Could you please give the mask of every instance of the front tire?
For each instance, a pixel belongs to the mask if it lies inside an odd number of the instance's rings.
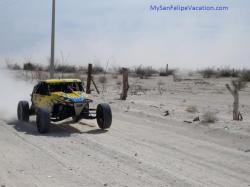
[[[97,105],[96,114],[97,123],[99,127],[99,128],[104,129],[110,128],[110,127],[112,123],[112,114],[111,109],[109,105],[105,103],[104,103]]]
[[[18,120],[21,121],[28,122],[29,120],[29,103],[26,101],[21,101],[18,103],[17,114]]]
[[[43,108],[39,108],[37,111],[37,115],[36,119],[37,129],[39,133],[44,134],[49,132],[50,128],[50,113],[49,113],[48,109]]]

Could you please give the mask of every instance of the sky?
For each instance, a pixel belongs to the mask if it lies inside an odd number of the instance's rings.
[[[169,63],[169,67],[194,69],[194,68],[217,67],[250,68],[250,1],[246,0],[128,0],[93,0],[89,1],[81,0],[56,0],[56,58],[62,63],[85,65],[89,63],[104,65],[108,62],[110,66],[135,66],[140,65],[158,67],[164,67]],[[0,0],[0,61],[2,65],[7,60],[19,63],[29,60],[33,62],[47,64],[50,53],[51,9],[51,0]],[[150,5],[168,5],[219,6],[228,6],[229,11],[150,11]]]

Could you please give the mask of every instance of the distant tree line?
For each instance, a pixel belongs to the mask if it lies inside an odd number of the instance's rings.
[[[216,68],[207,68],[200,70],[198,70],[197,73],[201,74],[203,78],[226,78],[228,77],[239,78],[243,81],[245,81],[250,82],[250,70],[248,69],[244,69],[242,70],[230,68],[229,67],[223,68]],[[129,74],[140,78],[143,79],[149,78],[155,75],[164,76],[166,76],[175,75],[176,69],[172,69],[166,68],[162,68],[158,70],[154,68],[151,66],[144,66],[140,65],[133,68],[127,68]],[[7,63],[7,68],[13,70],[37,71],[47,71],[49,70],[49,66],[44,66],[29,61],[24,63],[22,64],[24,65],[20,65],[16,63]],[[55,72],[72,73],[78,72],[87,73],[87,65],[85,66],[79,66],[59,63],[55,65]],[[104,73],[106,71],[102,66],[98,65],[94,65],[93,68],[93,73],[96,74]],[[122,67],[117,67],[119,68],[114,68],[110,71],[117,74],[122,74]]]

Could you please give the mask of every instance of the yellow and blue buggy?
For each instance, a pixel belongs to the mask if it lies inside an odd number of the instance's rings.
[[[92,109],[89,107],[91,102],[94,102],[89,97],[89,95],[85,93],[81,80],[77,79],[51,79],[47,80],[41,81],[35,86],[31,95],[31,103],[30,107],[28,101],[19,101],[17,111],[18,120],[28,122],[31,115],[36,115],[36,120],[37,128],[39,133],[48,133],[50,128],[51,122],[61,121],[68,118],[72,118],[73,122],[77,122],[82,119],[96,119],[98,125],[101,129],[105,129],[110,128],[112,121],[112,114],[111,109],[109,105],[105,103],[98,104],[96,108]]]

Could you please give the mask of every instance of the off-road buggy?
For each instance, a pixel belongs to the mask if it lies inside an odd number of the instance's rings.
[[[72,117],[73,122],[77,122],[82,119],[96,119],[98,125],[101,129],[105,129],[110,128],[112,121],[112,114],[110,106],[106,103],[98,104],[96,108],[92,109],[89,106],[92,101],[89,97],[89,95],[85,93],[82,83],[79,79],[51,79],[49,80],[41,81],[35,86],[31,95],[31,107],[28,101],[19,101],[17,111],[18,120],[28,122],[31,115],[36,115],[36,120],[37,128],[39,133],[48,133],[50,128],[51,122],[61,121],[68,118]]]

